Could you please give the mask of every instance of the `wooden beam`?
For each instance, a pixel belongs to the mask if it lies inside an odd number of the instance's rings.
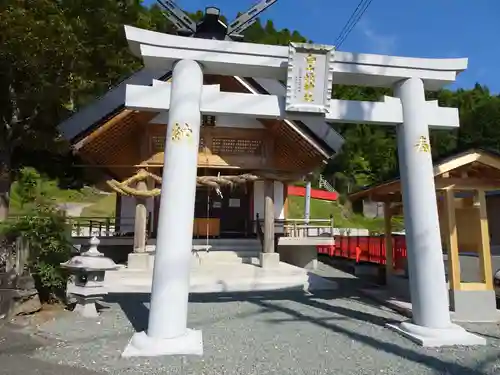
[[[494,179],[472,178],[439,178],[441,177],[435,179],[435,185],[438,190],[444,189],[465,190],[500,190],[500,179]]]
[[[480,231],[479,237],[480,253],[480,263],[482,278],[487,290],[493,290],[493,279],[491,259],[490,241],[487,212],[485,194],[484,190],[478,190],[475,195],[475,201],[479,209]]]
[[[399,204],[395,206],[391,206],[391,216],[403,215],[403,210],[404,212],[403,205],[401,204]]]
[[[488,290],[486,284],[482,283],[474,283],[470,282],[472,283],[461,283],[460,286],[460,290],[465,291],[481,291]]]
[[[449,172],[456,169],[460,167],[477,161],[480,155],[475,152],[470,152],[463,155],[460,155],[445,162],[439,164],[434,167],[434,176],[438,176],[446,172]]]
[[[453,190],[449,189],[444,191],[444,201],[446,221],[448,232],[447,240],[448,250],[448,276],[450,288],[453,290],[461,290],[460,262],[458,244],[458,236],[456,223],[455,204],[455,199]]]
[[[479,153],[478,162],[479,162],[486,165],[498,170],[500,170],[500,158],[496,158],[489,155],[487,155],[483,153]]]
[[[398,203],[402,202],[402,197],[401,193],[397,192],[396,193],[382,194],[377,193],[371,194],[369,195],[369,199],[375,202],[384,202],[388,201],[389,202]]]
[[[391,217],[392,219],[391,205],[387,200],[384,204],[384,235],[385,241],[386,263],[386,281],[389,285],[389,278],[393,275],[394,269],[393,249],[392,230]]]

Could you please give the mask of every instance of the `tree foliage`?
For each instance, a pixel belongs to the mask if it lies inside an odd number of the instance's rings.
[[[39,163],[43,157],[54,159],[53,154],[62,155],[60,161],[67,160],[64,175],[68,179],[71,160],[67,155],[67,146],[57,134],[57,123],[106,91],[140,67],[140,60],[130,55],[123,29],[124,24],[171,33],[173,28],[156,5],[145,7],[140,0],[4,0],[0,6],[0,107],[0,220],[4,217],[8,188],[14,173],[24,165],[40,164],[36,167],[53,175],[61,174],[54,168],[63,162]],[[397,153],[394,128],[388,127],[377,127],[364,124],[336,124],[336,128],[346,139],[343,152],[325,168],[324,174],[334,178],[338,189],[345,193],[366,185],[382,181],[398,174]],[[460,108],[461,128],[455,131],[431,131],[432,150],[434,158],[471,147],[487,147],[500,151],[500,97],[491,94],[485,86],[477,84],[472,90],[446,90],[428,94],[429,99],[438,99],[441,105]],[[296,31],[287,29],[277,30],[271,20],[264,23],[257,22],[245,31],[245,41],[268,44],[287,45],[290,41],[304,42],[308,39]],[[335,98],[355,100],[379,100],[381,96],[392,94],[388,89],[334,86]],[[190,15],[198,21],[204,14],[200,11]]]

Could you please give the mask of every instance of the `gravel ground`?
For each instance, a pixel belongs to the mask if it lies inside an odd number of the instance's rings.
[[[0,323],[0,375],[91,375],[98,375],[104,373],[83,369],[85,368],[77,368],[52,363],[30,357],[31,353],[38,348],[50,344],[45,340],[27,335],[20,332],[18,327],[7,324]]]
[[[470,325],[465,328],[487,335],[490,344],[486,347],[468,348],[423,349],[384,327],[384,323],[403,320],[401,316],[366,299],[357,292],[358,281],[322,265],[318,273],[339,282],[340,289],[306,296],[302,293],[290,292],[250,294],[218,294],[193,296],[189,313],[189,326],[203,331],[205,353],[203,357],[172,357],[123,359],[120,355],[135,329],[142,330],[147,322],[148,295],[116,295],[98,320],[83,320],[69,313],[62,313],[57,320],[47,322],[39,327],[38,334],[51,343],[34,351],[30,358],[48,363],[70,366],[113,374],[195,374],[199,375],[246,374],[343,374],[419,374],[487,375],[500,373],[500,329],[498,325]]]

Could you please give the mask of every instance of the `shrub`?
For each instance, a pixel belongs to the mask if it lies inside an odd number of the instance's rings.
[[[60,267],[60,263],[68,260],[71,255],[71,244],[68,237],[68,227],[64,215],[55,208],[48,205],[36,205],[33,209],[25,215],[9,219],[1,229],[9,242],[13,242],[19,237],[23,238],[29,245],[28,270],[34,278],[41,300],[48,302],[53,302],[64,297],[68,273]]]
[[[71,255],[71,245],[68,234],[70,229],[63,212],[59,211],[47,197],[41,183],[41,178],[38,172],[31,168],[23,168],[20,173],[15,190],[16,195],[23,206],[26,210],[22,216],[12,217],[1,225],[0,230],[5,237],[7,242],[11,244],[20,236],[29,246],[28,270],[34,278],[41,299],[47,302],[53,302],[61,299],[64,295],[67,279],[67,272],[60,267],[60,263],[68,260]]]

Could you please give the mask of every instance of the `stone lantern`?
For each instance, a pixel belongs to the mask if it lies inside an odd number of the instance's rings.
[[[104,286],[105,271],[110,270],[114,270],[120,267],[109,258],[104,256],[97,248],[100,242],[98,238],[94,236],[90,241],[90,246],[89,250],[77,256],[75,256],[65,263],[61,263],[61,266],[69,270],[74,279],[74,283],[68,285],[68,293],[72,295],[76,300],[76,305],[74,311],[85,317],[98,317],[99,315],[95,304],[105,296],[108,292]]]

